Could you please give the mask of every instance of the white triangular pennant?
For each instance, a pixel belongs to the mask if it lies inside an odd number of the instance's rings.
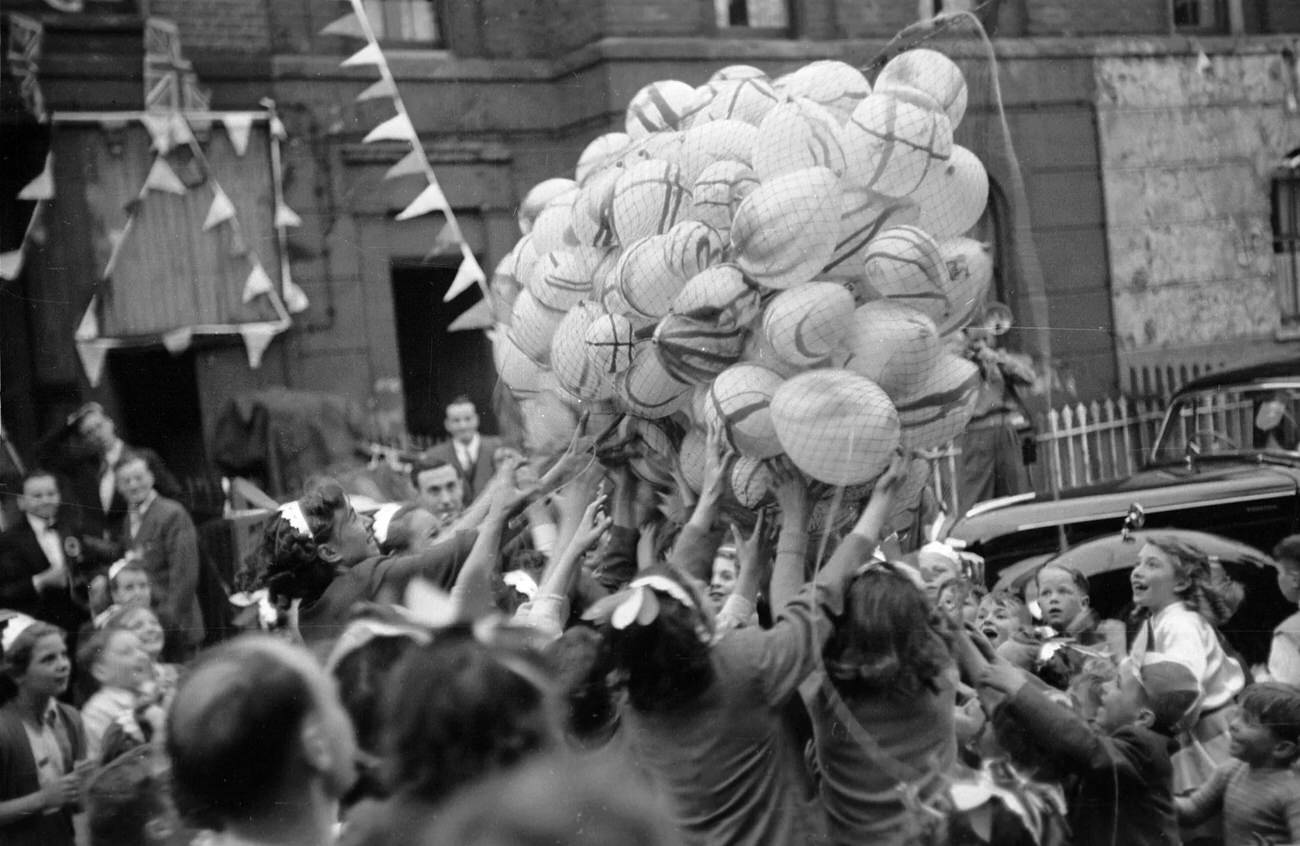
[[[108,345],[101,342],[77,342],[76,347],[89,383],[93,387],[97,387],[102,377],[104,363]]]
[[[155,160],[145,182],[145,188],[181,195],[186,194],[186,188],[163,157],[159,156]]]
[[[258,296],[270,293],[274,290],[274,284],[259,262],[254,261],[244,287],[242,298],[244,303],[248,303]]]
[[[99,337],[99,330],[97,317],[98,297],[93,295],[73,337],[78,343],[92,341]]]
[[[386,171],[383,179],[390,179],[403,176],[421,174],[426,174],[426,167],[421,149],[413,149]]]
[[[392,81],[386,77],[384,77],[369,86],[355,98],[357,102],[362,102],[383,97],[392,98],[397,95],[397,91]]]
[[[295,283],[291,280],[286,280],[283,289],[283,299],[287,310],[292,314],[297,314],[306,310],[309,306],[309,301],[304,291]]]
[[[223,190],[214,184],[214,196],[207,215],[202,227],[204,231],[209,231],[215,227],[233,218],[236,212],[235,207]]]
[[[366,46],[342,62],[340,67],[353,67],[369,65],[377,66],[381,65],[384,61],[382,53],[376,43],[371,43]]]
[[[162,343],[169,353],[173,355],[178,355],[188,349],[192,342],[193,330],[191,327],[184,327],[165,333],[162,337]]]
[[[248,324],[240,326],[239,331],[245,343],[250,369],[259,369],[264,354],[271,341],[279,330],[273,325],[261,323],[263,324]]]
[[[443,302],[448,302],[475,284],[485,286],[486,278],[480,266],[467,245],[462,244],[462,260],[451,286],[443,297]]]
[[[21,271],[23,264],[23,249],[19,249],[0,253],[0,279],[9,280],[16,278]]]
[[[246,112],[224,113],[221,118],[237,156],[242,157],[247,151],[254,114]]]
[[[19,193],[18,200],[39,201],[52,199],[54,195],[53,169],[52,154],[47,154],[41,173],[25,186]]]
[[[445,195],[435,180],[429,184],[406,208],[396,216],[397,220],[402,221],[423,215],[433,211],[448,212],[448,205]]]
[[[355,14],[347,14],[329,24],[320,30],[319,35],[330,35],[348,37],[365,37],[365,33],[360,21]]]
[[[170,117],[171,138],[174,145],[186,145],[192,143],[195,139],[190,127],[185,117],[178,112],[174,112]]]
[[[418,143],[418,138],[408,117],[403,111],[375,127],[363,138],[363,143],[369,143],[382,140],[397,140]]]
[[[110,247],[110,252],[108,261],[102,274],[102,278],[107,278],[111,277],[126,235],[126,227],[121,229],[110,231],[107,235]]]
[[[446,331],[451,332],[463,331],[475,329],[485,329],[493,327],[493,312],[490,301],[486,299],[481,299],[455,319],[448,327]]]
[[[278,228],[296,228],[302,226],[302,221],[299,215],[290,208],[285,203],[280,203],[277,208],[274,220],[274,226]]]
[[[441,228],[435,237],[432,246],[425,257],[426,260],[435,256],[446,255],[458,251],[463,240],[457,225],[454,220],[448,220]]]
[[[172,146],[172,123],[169,115],[165,113],[145,113],[140,115],[140,120],[150,135],[152,148],[163,154],[169,152]]]

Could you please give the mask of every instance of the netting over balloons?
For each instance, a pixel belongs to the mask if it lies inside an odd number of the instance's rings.
[[[661,445],[637,472],[662,482],[665,465],[698,487],[707,427],[717,427],[736,456],[729,479],[734,502],[753,509],[768,495],[771,462],[785,456],[827,496],[839,486],[850,505],[866,496],[895,448],[932,449],[960,434],[969,416],[979,379],[976,367],[950,351],[958,334],[983,310],[998,277],[1013,274],[1029,310],[1027,323],[1042,323],[1041,281],[1028,232],[1018,168],[1006,134],[992,54],[970,15],[959,14],[913,29],[863,66],[823,59],[778,76],[748,65],[730,65],[691,79],[646,80],[619,120],[585,144],[570,173],[556,174],[528,191],[519,218],[525,237],[498,265],[488,288],[498,328],[496,358],[503,383],[519,398],[552,392],[575,410],[612,406],[629,421],[660,421],[686,436]],[[990,243],[990,199],[998,200],[1009,233]],[[924,473],[913,467],[906,498],[919,496]],[[826,498],[813,522],[839,523]]]

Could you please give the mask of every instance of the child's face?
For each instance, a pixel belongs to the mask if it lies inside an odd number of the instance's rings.
[[[1145,544],[1139,552],[1137,564],[1131,574],[1130,579],[1135,605],[1149,609],[1153,613],[1163,609],[1177,600],[1177,590],[1183,586],[1185,579],[1179,574],[1176,564],[1168,554],[1152,544]]]
[[[1278,559],[1277,583],[1280,591],[1287,600],[1294,603],[1300,603],[1300,561],[1283,557]]]
[[[1014,635],[1020,624],[1014,613],[1003,603],[997,601],[992,597],[985,597],[979,604],[975,622],[977,627],[995,648],[1006,642]]]
[[[150,661],[137,636],[129,631],[116,631],[110,637],[105,649],[94,665],[92,674],[101,685],[130,689],[139,689],[150,677]]]
[[[125,607],[148,607],[151,603],[151,589],[148,577],[144,571],[133,568],[128,568],[121,571],[111,583],[111,596],[114,603]]]
[[[57,634],[49,634],[40,638],[33,648],[27,670],[15,680],[20,687],[38,696],[53,697],[62,693],[67,687],[71,667],[63,637]]]
[[[1118,679],[1103,683],[1099,707],[1096,713],[1096,722],[1099,728],[1108,733],[1132,724],[1137,720],[1139,714],[1146,706],[1144,693],[1136,675],[1125,668],[1121,668]]]
[[[1272,762],[1274,749],[1279,741],[1270,728],[1260,723],[1257,716],[1239,708],[1230,724],[1230,754],[1235,758],[1251,766],[1261,766]]]
[[[158,661],[164,647],[164,631],[156,615],[147,608],[138,608],[124,617],[122,621],[123,627],[136,635],[142,648],[152,661]]]
[[[719,555],[714,559],[708,596],[716,611],[720,610],[727,597],[732,593],[738,574],[738,568],[736,560],[733,556],[725,555]]]
[[[1087,597],[1082,594],[1070,573],[1055,567],[1049,567],[1040,571],[1037,580],[1037,599],[1046,623],[1062,630],[1077,618],[1087,604]]]

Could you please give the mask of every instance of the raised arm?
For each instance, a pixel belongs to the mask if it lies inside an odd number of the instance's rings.
[[[730,528],[737,559],[738,575],[731,594],[726,599],[717,616],[718,629],[742,627],[749,624],[755,612],[758,592],[761,584],[765,561],[762,552],[762,544],[764,513],[760,511],[753,530],[747,539],[733,522]]]
[[[773,475],[773,489],[781,514],[776,556],[769,589],[773,614],[779,614],[798,593],[806,580],[806,565],[809,536],[807,529],[811,506],[807,483],[800,472],[785,458],[771,463]]]
[[[669,556],[669,562],[680,570],[701,582],[707,584],[711,577],[712,561],[718,546],[709,540],[718,507],[726,482],[727,452],[726,444],[718,428],[714,426],[708,431],[704,477],[700,494],[691,516],[683,528]]]
[[[498,566],[501,540],[508,514],[522,497],[515,486],[514,475],[519,462],[511,461],[503,464],[494,478],[490,488],[492,494],[488,511],[478,530],[477,536],[452,589],[452,596],[459,606],[459,616],[463,619],[473,620],[490,612],[493,608],[492,577]]]

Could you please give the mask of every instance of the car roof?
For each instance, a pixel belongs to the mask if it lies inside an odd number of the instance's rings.
[[[1221,370],[1196,378],[1182,386],[1176,393],[1180,394],[1228,385],[1235,385],[1290,377],[1300,383],[1300,355],[1284,359],[1255,364],[1250,366]]]

